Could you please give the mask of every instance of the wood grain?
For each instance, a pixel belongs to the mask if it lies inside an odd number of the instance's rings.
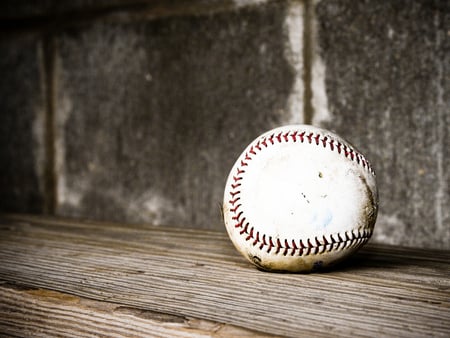
[[[263,334],[230,325],[198,319],[174,316],[120,305],[112,303],[92,300],[54,291],[42,289],[18,289],[4,284],[0,289],[0,333],[11,336],[47,337],[51,336],[66,337],[96,337],[100,336],[111,337],[212,337],[263,337]]]
[[[132,309],[153,312],[183,318],[195,318],[275,335],[298,336],[426,336],[449,337],[450,331],[450,251],[422,250],[376,245],[368,245],[349,260],[332,270],[313,274],[278,274],[259,271],[244,260],[235,250],[225,233],[197,230],[85,222],[26,216],[2,216],[0,220],[0,280],[5,283],[43,289]],[[4,287],[0,295],[0,306],[5,308],[5,299],[15,298],[7,304],[27,302],[25,295]],[[89,319],[81,311],[72,320],[89,323]],[[7,319],[0,319],[4,326]]]

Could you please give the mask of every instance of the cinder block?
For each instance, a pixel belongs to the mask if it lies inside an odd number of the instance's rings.
[[[41,41],[30,36],[22,36],[9,39],[3,39],[0,43],[0,72],[1,76],[0,91],[0,212],[35,212],[39,213],[44,211],[44,184],[45,149],[44,145],[45,95],[42,79],[41,63],[42,59],[42,45]]]
[[[301,119],[301,112],[290,112],[287,106],[297,79],[301,74],[301,55],[296,58],[291,55],[299,50],[290,48],[286,16],[292,9],[284,1],[207,15],[179,17],[137,22],[96,22],[88,26],[73,28],[58,37],[56,114],[57,126],[58,214],[89,218],[127,221],[169,225],[223,229],[220,212],[225,181],[232,164],[247,144],[262,132],[277,125]],[[300,4],[291,19],[301,20]],[[297,84],[296,90],[302,102],[301,89]],[[295,58],[297,68],[291,63]]]
[[[317,123],[336,131],[360,147],[372,162],[378,176],[380,199],[379,221],[374,235],[375,241],[410,246],[418,246],[434,248],[450,248],[450,92],[449,78],[450,64],[450,42],[447,24],[450,20],[450,7],[447,1],[415,1],[407,5],[403,2],[330,0],[318,2],[315,8],[318,50],[313,69],[313,90],[319,100],[315,103]],[[321,93],[326,93],[326,97],[319,98]]]

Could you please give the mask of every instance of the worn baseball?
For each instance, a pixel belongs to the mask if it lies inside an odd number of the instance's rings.
[[[378,194],[374,171],[368,161],[356,148],[339,136],[329,131],[307,125],[290,125],[271,130],[258,137],[245,149],[232,168],[225,187],[223,208],[224,220],[228,234],[238,251],[259,268],[271,271],[307,272],[332,265],[346,258],[367,242],[372,234],[376,220],[378,205]]]

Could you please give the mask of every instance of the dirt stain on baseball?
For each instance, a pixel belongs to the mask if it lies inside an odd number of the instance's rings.
[[[361,180],[362,184],[364,187],[365,193],[368,198],[366,205],[362,208],[363,218],[367,220],[367,225],[369,228],[373,228],[376,222],[378,205],[377,196],[373,196],[376,195],[376,191],[374,194],[367,183],[367,182],[364,176],[358,175],[359,179]]]
[[[250,260],[259,268],[265,270],[265,269],[262,264],[262,261],[260,257],[256,255],[249,255]]]

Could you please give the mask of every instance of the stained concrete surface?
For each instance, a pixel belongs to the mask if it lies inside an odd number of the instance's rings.
[[[450,5],[444,1],[414,1],[407,5],[403,2],[367,1],[352,2],[334,0],[318,2],[315,10],[318,38],[318,51],[325,68],[325,83],[328,105],[331,116],[323,125],[336,131],[360,147],[371,161],[376,171],[380,196],[380,211],[378,225],[374,237],[375,241],[412,246],[426,246],[438,248],[449,248],[450,238],[450,59],[450,36],[448,24],[450,20]]]
[[[89,26],[68,30],[57,39],[58,52],[56,61],[58,137],[57,141],[58,185],[58,214],[80,217],[222,229],[220,210],[226,177],[233,163],[244,147],[261,132],[291,118],[285,109],[294,79],[294,71],[284,55],[285,35],[284,22],[285,4],[277,3],[229,12],[203,16],[176,17],[162,20],[126,23],[96,23]]]
[[[0,89],[0,205],[0,211],[15,212],[43,212],[45,201],[44,191],[45,182],[43,175],[45,168],[44,124],[45,118],[45,93],[42,87],[42,73],[41,69],[42,53],[42,41],[32,36],[21,36],[13,39],[4,39],[0,41],[0,72],[1,76]]]
[[[403,2],[331,0],[308,2],[313,10],[303,10],[304,2],[260,1],[215,2],[212,9],[200,1],[189,2],[188,8],[179,0],[167,5],[150,1],[145,10],[120,0],[106,6],[116,6],[113,14],[94,12],[106,3],[80,0],[66,5],[45,0],[37,6],[26,1],[3,3],[0,18],[6,18],[6,29],[1,36],[0,135],[0,201],[1,211],[41,213],[56,196],[56,214],[84,218],[222,229],[220,214],[223,188],[229,169],[244,147],[261,132],[282,124],[301,121],[306,106],[315,124],[334,130],[353,143],[368,157],[377,172],[381,205],[374,240],[383,243],[449,249],[450,235],[449,129],[450,125],[449,74],[450,36],[448,27],[450,9],[447,1],[415,1],[407,5]],[[45,139],[51,144],[51,135],[45,128],[45,118],[54,109],[55,163],[46,162]],[[54,43],[43,53],[42,35]],[[48,25],[41,19],[48,16],[55,21]],[[56,191],[45,183],[54,180]],[[24,30],[32,34],[12,36]],[[76,17],[68,17],[75,10]]]

